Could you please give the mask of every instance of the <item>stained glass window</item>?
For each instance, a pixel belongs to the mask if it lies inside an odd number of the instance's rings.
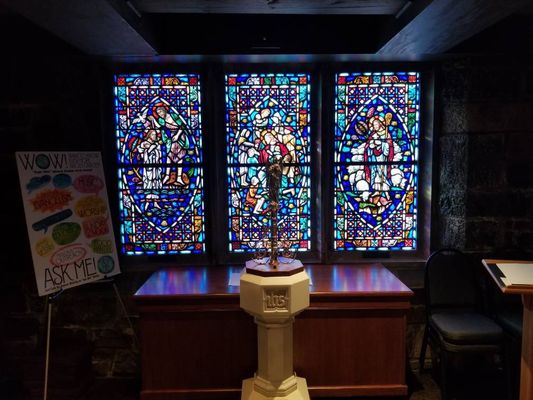
[[[417,205],[419,128],[420,110],[420,81],[418,72],[395,73],[342,73],[336,75],[335,114],[334,197],[334,250],[414,250],[417,246]]]
[[[254,251],[265,236],[268,228],[268,202],[266,186],[266,165],[281,158],[284,163],[280,192],[280,209],[278,219],[280,240],[284,241],[286,246],[301,251],[311,250],[310,160],[310,77],[306,74],[230,74],[225,77],[226,91],[226,106],[227,162],[229,217],[229,252]]]
[[[114,97],[118,166],[122,251],[127,254],[176,254],[201,253],[205,251],[204,203],[203,196],[204,188],[202,156],[201,101],[199,76],[192,74],[130,74],[115,76]]]

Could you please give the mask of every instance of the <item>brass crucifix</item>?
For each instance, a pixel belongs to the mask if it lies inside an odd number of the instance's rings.
[[[280,206],[280,192],[283,164],[282,159],[277,159],[266,165],[266,188],[268,196],[268,214],[270,222],[270,230],[268,238],[259,240],[261,244],[257,249],[252,259],[258,264],[268,265],[272,270],[278,270],[279,264],[292,264],[295,260],[296,251],[290,251],[290,242],[288,239],[280,240],[279,235],[279,224],[278,217]],[[264,232],[268,232],[267,228]]]
[[[270,217],[270,259],[269,264],[274,270],[279,266],[278,253],[278,221],[279,199],[279,191],[281,183],[282,167],[282,159],[278,159],[268,165],[267,170],[267,181],[269,201]]]

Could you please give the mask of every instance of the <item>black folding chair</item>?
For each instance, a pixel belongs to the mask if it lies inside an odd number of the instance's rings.
[[[443,400],[448,400],[448,376],[449,358],[451,354],[496,353],[503,355],[503,333],[501,327],[482,312],[481,300],[476,282],[474,270],[468,258],[461,251],[454,249],[442,249],[431,254],[426,263],[425,272],[426,324],[419,361],[421,371],[423,371],[426,349],[429,342],[436,355],[440,366],[440,387]]]

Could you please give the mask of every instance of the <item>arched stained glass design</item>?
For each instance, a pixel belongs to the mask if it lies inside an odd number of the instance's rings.
[[[115,76],[114,93],[119,185],[122,251],[127,254],[174,254],[203,253],[205,249],[204,208],[203,196],[204,189],[202,155],[201,100],[199,76],[194,74],[131,74]]]
[[[334,196],[334,250],[415,250],[417,245],[417,203],[420,102],[420,81],[418,72],[396,73],[342,73],[336,75],[335,116]]]
[[[278,220],[280,239],[292,248],[301,251],[311,250],[310,191],[310,77],[306,74],[230,74],[225,77],[226,95],[227,168],[229,205],[229,252],[254,251],[266,233],[268,226],[268,203],[266,185],[266,164],[277,159],[282,159],[284,163],[280,193],[280,208]]]

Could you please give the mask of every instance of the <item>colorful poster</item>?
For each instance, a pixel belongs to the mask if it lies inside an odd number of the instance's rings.
[[[43,296],[64,289],[118,274],[120,273],[100,152],[17,152],[16,156],[37,286],[39,295]]]

